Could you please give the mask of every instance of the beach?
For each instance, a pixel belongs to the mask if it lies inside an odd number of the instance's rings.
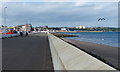
[[[104,62],[115,68],[120,70],[118,67],[118,47],[114,47],[105,45],[99,44],[88,42],[81,41],[72,39],[67,39],[63,38],[61,39],[73,45],[87,53],[91,55]]]

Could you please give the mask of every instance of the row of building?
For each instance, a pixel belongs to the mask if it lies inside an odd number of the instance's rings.
[[[36,27],[32,27],[32,25],[30,24],[26,24],[24,25],[19,25],[10,27],[4,26],[6,27],[2,26],[0,28],[0,33],[1,31],[1,30],[8,29],[6,30],[12,29],[16,31],[49,31],[47,30],[52,31],[64,31],[62,32],[67,31],[71,31],[80,30],[84,30],[90,28],[90,27],[81,26],[71,27],[50,27],[46,26],[40,27],[42,26]],[[93,27],[92,28],[93,30]]]
[[[4,25],[0,26],[0,32],[9,31],[12,29],[12,30],[19,31],[32,31],[32,25],[30,24],[27,24],[23,25],[13,26],[7,27],[9,26],[2,26]]]
[[[17,31],[29,31],[27,32],[36,31],[44,31],[48,30],[48,26],[42,26],[44,27],[38,26],[40,27],[34,27],[30,24],[27,24],[23,25],[11,26],[7,27],[9,26],[2,26],[4,25],[0,26],[0,32],[6,31],[10,31],[11,29]]]

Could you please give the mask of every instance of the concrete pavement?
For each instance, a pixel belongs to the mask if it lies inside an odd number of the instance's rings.
[[[50,51],[48,38],[46,34],[44,33],[35,33],[37,34],[32,34],[26,37],[27,36],[21,37],[17,37],[5,39],[2,40],[2,52],[3,52],[2,58],[3,62],[2,60],[3,65],[2,63],[3,68],[1,69],[6,70],[54,70],[53,67],[52,59]]]

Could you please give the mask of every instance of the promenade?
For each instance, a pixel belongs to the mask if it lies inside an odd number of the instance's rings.
[[[49,46],[48,38],[46,34],[44,33],[35,33],[37,34],[32,34],[26,37],[27,36],[20,37],[16,37],[5,39],[2,40],[2,54],[3,52],[2,58],[2,62],[3,70],[54,70],[53,67],[52,59]]]
[[[117,70],[112,67],[101,61],[83,51],[66,42],[55,36],[49,33],[48,34],[42,33],[33,33],[35,34],[31,34],[28,36],[16,37],[3,39],[2,42],[2,68],[3,72],[6,70],[49,70],[53,72],[56,72],[58,70],[65,70],[63,71],[70,70],[113,70],[113,72]]]

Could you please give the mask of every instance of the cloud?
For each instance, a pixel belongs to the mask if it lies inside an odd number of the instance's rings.
[[[50,26],[77,26],[81,25],[88,26],[117,26],[117,3],[115,2],[86,2],[82,3],[70,2],[8,2],[7,4],[6,2],[7,10],[7,25],[17,25],[24,24],[28,22],[28,20],[35,26],[47,25]],[[107,20],[103,22],[99,22],[96,20],[100,17],[105,17],[106,19]],[[103,23],[105,24],[102,24]]]
[[[119,2],[119,0],[0,0],[2,2]]]

